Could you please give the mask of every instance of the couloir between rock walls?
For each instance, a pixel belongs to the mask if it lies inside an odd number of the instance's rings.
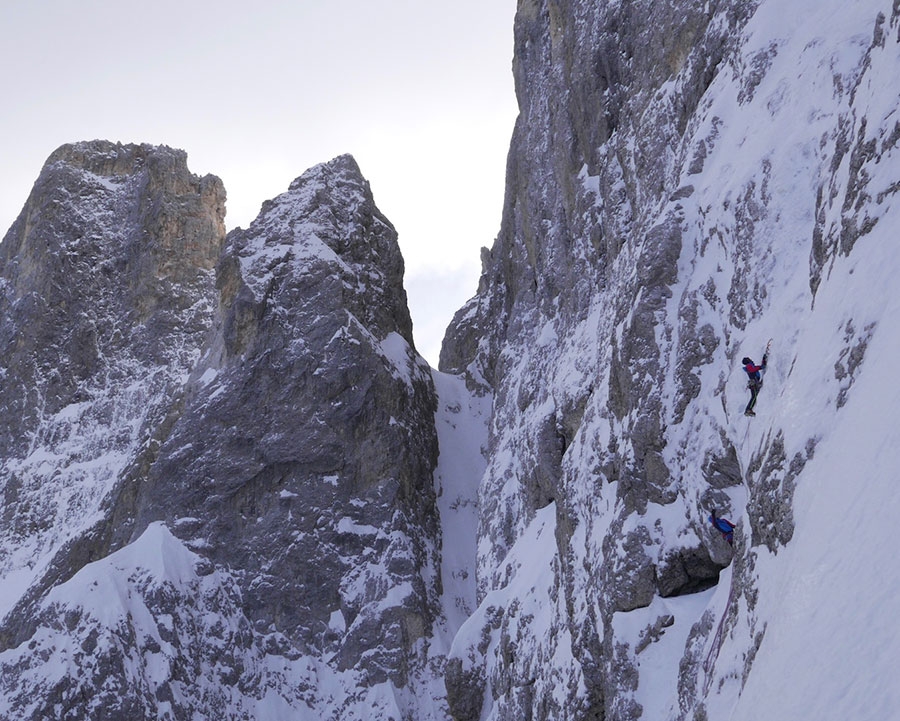
[[[225,233],[223,184],[190,174],[183,151],[100,141],[64,146],[51,156],[0,249],[0,486],[3,490],[0,614],[0,718],[608,720],[858,717],[864,708],[892,709],[896,605],[884,581],[890,545],[864,511],[900,503],[892,483],[900,439],[879,420],[900,401],[891,383],[900,315],[891,229],[900,174],[896,93],[888,92],[900,66],[900,11],[889,2],[649,2],[520,0],[515,21],[514,78],[521,111],[511,142],[501,230],[484,260],[479,290],[449,327],[437,373],[415,353],[396,236],[352,158],[343,156],[303,173],[246,228]],[[746,418],[742,356],[757,357],[774,340],[756,418]],[[733,548],[706,520],[713,508],[737,523]],[[866,647],[867,627],[879,628],[883,643]]]

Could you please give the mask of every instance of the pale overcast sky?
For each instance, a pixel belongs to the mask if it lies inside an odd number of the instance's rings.
[[[228,192],[227,228],[249,225],[263,201],[286,190],[291,180],[311,166],[348,152],[354,155],[371,184],[377,204],[397,228],[406,264],[406,282],[418,348],[435,367],[443,332],[454,311],[475,291],[480,268],[479,248],[492,245],[500,224],[506,155],[516,113],[511,66],[515,0],[245,0],[158,0],[152,3],[123,0],[0,0],[0,101],[0,234],[4,234],[18,214],[47,156],[63,143],[100,138],[124,142],[163,144],[187,150],[191,172],[221,176]]]

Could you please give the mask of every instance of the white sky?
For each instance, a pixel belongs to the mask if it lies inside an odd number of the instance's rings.
[[[492,245],[500,224],[506,156],[516,111],[511,70],[513,22],[517,0],[253,0],[159,0],[151,4],[124,0],[0,0],[0,234],[4,234],[18,214],[47,156],[63,143],[100,138],[124,142],[163,144],[187,150],[191,172],[221,176],[228,192],[227,228],[249,225],[263,201],[285,191],[291,181],[311,166],[349,151],[371,183],[377,204],[397,228],[406,264],[406,284],[418,349],[436,367],[442,334],[452,315],[475,291],[480,270],[479,248]]]

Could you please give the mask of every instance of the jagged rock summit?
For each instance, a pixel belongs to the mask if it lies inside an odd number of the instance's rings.
[[[342,718],[357,704],[399,715],[390,689],[434,685],[425,643],[439,614],[439,540],[432,475],[437,460],[436,399],[429,368],[414,351],[395,230],[377,208],[355,161],[346,155],[306,172],[283,195],[266,203],[250,228],[223,236],[224,192],[218,179],[192,177],[181,150],[96,142],[65,146],[51,156],[23,212],[2,244],[4,288],[4,572],[18,585],[4,596],[1,657],[3,718],[265,718],[316,712]]]
[[[105,499],[164,423],[203,345],[215,308],[215,268],[224,240],[224,188],[215,176],[197,177],[188,172],[185,153],[164,147],[136,146],[99,141],[63,146],[49,157],[22,211],[0,245],[0,369],[3,399],[0,409],[0,479],[4,499],[0,567],[7,579],[15,579],[8,600],[15,603],[18,592],[33,584],[29,600],[73,571],[67,559],[75,555],[81,562],[104,555],[111,530],[100,510]],[[6,624],[3,636],[21,624]]]
[[[900,316],[894,232],[900,212],[900,127],[895,79],[900,69],[900,5],[886,0],[737,0],[654,2],[520,0],[516,17],[514,72],[521,112],[511,142],[502,229],[484,260],[478,294],[455,316],[441,355],[444,372],[431,371],[414,350],[396,236],[351,158],[341,157],[305,172],[249,226],[224,236],[222,184],[190,175],[179,150],[95,143],[67,146],[52,157],[0,249],[0,487],[3,499],[0,556],[0,718],[510,721],[744,721],[748,719],[889,717],[900,704],[894,674],[900,655],[890,518],[900,506],[900,435],[887,420],[900,402],[895,382]],[[742,356],[757,357],[773,341],[755,418],[748,418]],[[713,509],[736,524],[732,547],[706,518]]]
[[[206,557],[242,576],[243,611],[263,638],[334,662],[334,671],[366,671],[353,685],[367,686],[391,680],[402,687],[409,681],[412,646],[428,631],[437,613],[435,585],[422,572],[434,565],[437,539],[431,476],[438,456],[434,426],[435,399],[429,369],[411,347],[411,324],[402,287],[403,266],[394,229],[375,207],[369,188],[351,157],[344,156],[304,173],[284,195],[266,203],[250,228],[230,233],[218,272],[222,312],[215,333],[194,372],[184,413],[167,439],[138,494],[136,530],[161,519],[189,544],[203,549]]]

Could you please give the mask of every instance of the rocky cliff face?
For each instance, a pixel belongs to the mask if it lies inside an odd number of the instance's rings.
[[[841,435],[785,412],[748,424],[739,359],[747,354],[759,361],[768,338],[777,337],[764,400],[774,414],[791,397],[801,397],[826,418],[845,402],[839,385],[851,382],[843,361],[865,346],[889,313],[862,302],[838,310],[821,296],[866,297],[867,282],[846,282],[847,259],[880,264],[869,235],[889,217],[897,176],[895,101],[883,74],[896,65],[898,10],[889,3],[801,4],[786,14],[767,2],[522,2],[517,7],[514,69],[520,110],[509,157],[504,221],[496,245],[484,254],[480,290],[448,329],[441,368],[463,373],[495,394],[486,472],[479,493],[478,609],[458,636],[446,676],[450,706],[456,719],[744,718],[729,715],[767,641],[759,604],[785,567],[762,579],[759,568],[793,540],[795,491],[822,440],[839,443]],[[743,519],[734,552],[711,529],[705,518],[711,507]]]
[[[455,719],[459,721],[814,718],[888,717],[899,702],[893,671],[899,658],[889,525],[872,521],[874,508],[896,516],[900,436],[886,420],[900,401],[894,382],[900,314],[893,235],[900,184],[898,102],[892,86],[900,68],[900,5],[882,0],[651,2],[520,0],[516,20],[514,74],[521,110],[512,141],[502,228],[493,249],[485,250],[479,292],[455,317],[442,350],[442,373],[433,372],[415,352],[395,234],[349,155],[309,170],[263,208],[251,227],[223,236],[224,193],[218,179],[191,176],[182,151],[97,142],[66,146],[51,156],[20,216],[0,246],[0,486],[3,496],[0,560],[0,719]],[[742,356],[756,359],[773,340],[757,417],[747,418]],[[737,523],[732,547],[706,521],[712,508]]]
[[[218,271],[222,317],[189,386],[190,399],[139,492],[136,529],[162,519],[190,546],[203,547],[205,557],[241,575],[243,610],[256,630],[302,652],[335,659],[336,670],[358,670],[362,687],[390,681],[402,688],[409,683],[412,648],[431,632],[437,612],[437,526],[431,477],[438,457],[433,417],[437,406],[429,369],[414,351],[402,280],[403,265],[393,227],[378,211],[354,161],[347,156],[309,171],[294,182],[287,193],[266,204],[250,228],[230,234]]]
[[[190,176],[183,151],[92,143],[64,147],[51,157],[23,212],[4,242],[5,436],[4,571],[18,586],[9,593],[3,632],[3,716],[21,718],[253,718],[316,713],[351,718],[357,705],[399,715],[408,704],[391,689],[433,698],[428,642],[440,614],[439,535],[432,476],[437,462],[436,397],[429,368],[414,351],[395,230],[376,208],[367,184],[349,155],[308,171],[263,209],[250,228],[223,236],[224,194],[218,179]]]
[[[105,497],[139,455],[147,456],[145,444],[166,426],[168,414],[199,354],[215,309],[214,269],[224,240],[224,188],[216,177],[197,178],[187,171],[185,153],[169,149],[95,142],[62,147],[49,158],[23,210],[0,246],[2,324],[0,356],[3,397],[0,430],[4,503],[0,564],[5,574],[41,591],[70,572],[67,555],[84,561],[105,554],[106,540],[84,536],[97,523],[96,535],[109,536],[101,509]]]

